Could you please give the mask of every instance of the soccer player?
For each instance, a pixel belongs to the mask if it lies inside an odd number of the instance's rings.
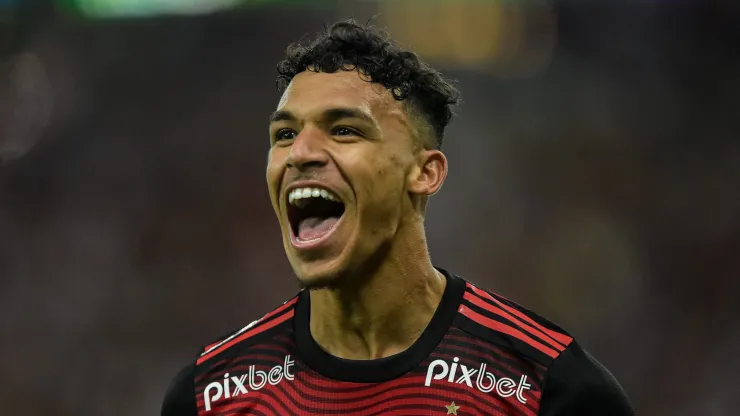
[[[447,160],[440,149],[459,94],[437,71],[397,46],[378,28],[347,21],[334,24],[307,46],[292,45],[278,68],[282,96],[270,120],[270,149],[266,176],[271,201],[282,231],[285,252],[304,290],[261,318],[207,346],[175,377],[164,399],[162,415],[490,415],[555,416],[568,415],[619,416],[635,414],[617,381],[563,329],[513,302],[432,265],[425,240],[424,215],[428,198],[440,189],[447,173]]]

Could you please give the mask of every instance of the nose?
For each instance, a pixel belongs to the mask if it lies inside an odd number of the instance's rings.
[[[294,138],[286,163],[288,167],[293,167],[301,171],[304,171],[314,167],[320,167],[328,164],[328,155],[325,150],[324,146],[325,142],[323,133],[318,129],[307,126]]]

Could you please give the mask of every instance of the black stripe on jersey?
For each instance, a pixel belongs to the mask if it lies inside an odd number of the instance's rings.
[[[290,329],[274,337],[274,341],[276,345],[280,345],[282,348],[286,348],[295,349],[295,342],[293,336],[293,328],[291,327]]]
[[[541,365],[548,367],[554,359],[523,341],[516,338],[492,329],[486,327],[472,320],[459,313],[454,322],[454,326],[485,341],[495,344],[504,350],[509,351],[516,355],[521,355],[530,359]],[[507,320],[500,319],[495,319],[486,313],[487,318],[496,320],[510,326]]]

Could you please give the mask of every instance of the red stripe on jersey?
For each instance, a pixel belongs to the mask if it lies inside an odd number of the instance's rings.
[[[572,342],[573,338],[569,336],[547,328],[536,322],[530,317],[518,310],[500,301],[486,292],[476,287],[469,283],[466,283],[469,289],[479,296],[490,300],[494,302],[502,308],[514,315],[524,320],[533,326],[546,334],[551,338],[557,341],[567,347]]]
[[[559,353],[553,349],[533,339],[519,330],[513,327],[483,316],[473,311],[465,305],[461,305],[458,310],[458,312],[479,324],[490,329],[512,336],[528,344],[536,349],[553,358],[557,357]]]
[[[204,348],[204,351],[208,351],[209,350],[215,346],[222,342],[223,341],[219,341],[212,344],[208,345]]]
[[[206,354],[203,355],[196,360],[196,365],[199,365],[203,362],[223,352],[232,346],[278,325],[290,319],[294,316],[295,311],[291,309],[279,317],[271,321],[256,325],[255,327],[250,330],[227,342]],[[283,307],[279,309],[286,309]]]
[[[492,313],[505,318],[515,324],[528,331],[532,335],[534,335],[541,339],[557,350],[561,352],[565,349],[565,347],[541,331],[521,321],[510,314],[497,307],[486,302],[482,299],[471,292],[466,292],[464,295],[464,299],[485,310]]]

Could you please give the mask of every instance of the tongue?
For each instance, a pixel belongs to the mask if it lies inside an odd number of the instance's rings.
[[[338,221],[340,217],[310,217],[301,221],[298,226],[298,238],[303,241],[310,241],[318,238],[330,231]]]

